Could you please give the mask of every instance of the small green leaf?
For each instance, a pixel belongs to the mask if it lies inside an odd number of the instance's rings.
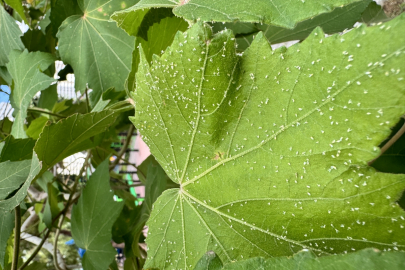
[[[38,140],[39,136],[49,119],[47,117],[43,116],[37,118],[32,121],[30,125],[26,131],[26,134],[30,137],[36,140],[37,138]]]
[[[384,9],[379,5],[376,2],[372,1],[362,15],[361,21],[369,25],[371,24],[375,24],[381,22],[385,22],[390,20],[393,18],[388,17],[384,11]]]
[[[4,146],[0,153],[0,162],[9,161],[20,161],[30,159],[32,158],[33,150],[36,141],[30,138],[24,139],[16,139],[15,140],[13,136],[9,136],[5,139],[4,144]]]
[[[52,28],[52,33],[55,38],[57,36],[56,35],[60,26],[64,20],[71,16],[76,15],[81,15],[83,14],[77,2],[77,0],[54,0],[56,1],[51,1],[51,10],[50,17]]]
[[[31,184],[32,180],[38,175],[41,169],[41,164],[38,159],[38,158],[34,151],[32,158],[30,170],[28,175],[24,183],[18,191],[10,197],[5,200],[0,200],[0,211],[9,211],[13,209],[23,201],[27,194],[28,189]]]
[[[0,200],[4,200],[11,193],[15,190],[19,188],[21,184],[25,182],[30,171],[31,165],[31,160],[24,160],[22,161],[18,161],[12,162],[8,161],[0,163]]]
[[[113,16],[121,16],[141,9],[161,7],[173,8],[173,13],[188,20],[199,20],[205,22],[209,21],[228,22],[240,21],[243,22],[253,22],[269,24],[292,29],[297,23],[334,9],[348,4],[361,1],[359,0],[320,0],[294,1],[274,0],[270,1],[266,0],[249,1],[231,0],[182,0],[178,1],[160,0],[142,0],[134,6],[120,12],[116,12]]]
[[[254,258],[244,261],[227,264],[222,270],[254,270],[258,269],[275,270],[281,269],[286,270],[304,269],[307,270],[335,270],[339,269],[350,270],[366,269],[371,270],[378,270],[382,269],[399,270],[404,269],[405,265],[405,255],[401,252],[384,252],[374,249],[365,249],[354,253],[339,255],[325,256],[317,258],[314,253],[307,251],[302,251],[296,254],[292,257],[281,257],[265,259],[263,258]]]
[[[199,260],[194,270],[221,270],[223,266],[222,262],[220,259],[214,252],[210,251],[209,251]]]
[[[137,31],[130,34],[137,36],[135,47],[135,50],[133,51],[132,68],[127,80],[127,89],[132,92],[135,88],[135,75],[138,69],[139,61],[139,45],[141,44],[144,50],[147,61],[151,61],[154,54],[160,56],[172,43],[175,36],[178,31],[185,31],[188,27],[188,23],[182,19],[174,16],[174,15],[170,9],[164,8],[166,9],[153,9],[147,10],[139,22],[135,20],[131,25],[138,24]],[[121,25],[121,27],[129,33],[130,31],[129,26]],[[133,15],[132,13],[128,15]]]
[[[42,91],[38,102],[38,107],[50,110],[52,110],[53,107],[58,100],[57,88],[57,84],[53,84],[55,85],[52,85],[46,89]]]
[[[59,192],[57,188],[54,186],[52,182],[48,182],[46,190],[48,195],[43,215],[43,220],[45,224],[48,228],[52,228],[52,223],[54,219],[59,213],[61,210],[58,205],[59,202],[58,197]]]
[[[105,131],[112,123],[113,125],[118,113],[111,111],[103,111],[98,113],[91,113],[83,115],[75,114],[54,124],[47,126],[45,126],[36,144],[34,149],[43,165],[42,172],[43,172],[65,158],[75,153],[94,147],[94,143],[90,139],[90,138]]]
[[[81,248],[86,249],[82,262],[84,270],[92,270],[107,269],[110,264],[114,259],[116,253],[115,249],[111,246],[111,229],[115,221],[119,215],[124,204],[123,202],[114,202],[112,196],[114,195],[110,192],[108,160],[100,164],[90,178],[77,204],[73,207],[71,223],[72,225],[72,235],[77,245]]]
[[[27,19],[25,15],[24,8],[22,5],[22,4],[21,0],[4,0],[6,4],[13,8],[20,16],[24,21],[27,25],[28,23]]]
[[[6,68],[7,67],[1,66],[0,67],[0,84],[3,85],[11,85],[12,83],[12,79],[9,73]]]
[[[57,36],[59,39],[59,51],[62,60],[72,66],[75,72],[75,89],[82,92],[86,89],[86,84],[91,89],[93,89],[91,102],[94,106],[100,98],[101,94],[109,88],[114,87],[118,90],[124,90],[124,83],[131,69],[131,54],[134,48],[135,38],[127,35],[123,30],[118,28],[115,23],[109,21],[110,15],[114,12],[137,2],[137,0],[116,1],[102,0],[95,1],[85,0],[78,0],[79,7],[82,11],[80,15],[74,15],[67,18],[60,27]]]
[[[225,31],[212,36],[210,27],[197,23],[185,33],[178,33],[171,47],[160,57],[154,57],[151,66],[141,51],[141,60],[136,79],[136,89],[132,96],[137,110],[132,120],[153,154],[173,181],[180,184],[180,189],[166,190],[156,202],[148,222],[148,257],[145,267],[167,268],[173,263],[184,269],[192,269],[203,254],[210,250],[214,251],[224,263],[259,256],[287,256],[306,248],[318,254],[344,253],[369,247],[405,250],[405,213],[396,202],[405,187],[405,176],[380,173],[367,166],[367,162],[380,155],[378,145],[389,135],[390,129],[405,111],[404,86],[405,68],[405,35],[401,32],[405,25],[405,15],[386,23],[372,27],[361,26],[345,34],[328,37],[318,28],[302,43],[273,51],[261,32],[242,55],[236,54],[232,31]],[[376,39],[386,40],[376,45]]]
[[[56,60],[51,54],[39,52],[33,52],[29,53],[26,49],[24,52],[12,51],[10,55],[10,61],[7,65],[8,70],[13,79],[12,89],[10,97],[10,102],[14,109],[15,118],[11,134],[16,138],[25,138],[27,137],[24,130],[24,122],[27,115],[27,110],[32,99],[37,92],[46,89],[51,83],[55,81],[54,79],[42,73],[42,71],[48,68]]]
[[[24,46],[19,37],[23,35],[20,29],[13,18],[6,12],[2,6],[0,8],[0,36],[2,37],[0,40],[0,66],[4,66],[5,64],[9,62],[9,55],[12,50],[23,50]]]
[[[0,267],[4,269],[4,263],[6,251],[7,243],[8,239],[9,239],[14,227],[14,212],[12,211],[6,211],[2,209],[0,209]]]

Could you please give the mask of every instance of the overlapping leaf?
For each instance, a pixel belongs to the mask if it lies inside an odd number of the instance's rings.
[[[276,26],[256,23],[256,24],[236,22],[237,23],[216,23],[214,26],[214,31],[229,29],[233,30],[237,41],[239,51],[244,51],[250,45],[253,40],[254,36],[257,32],[262,31],[270,43],[274,44],[294,40],[303,40],[319,25],[325,33],[330,34],[344,31],[344,30],[352,28],[355,23],[361,19],[363,11],[367,8],[371,0],[365,0],[341,7],[336,8],[330,12],[324,13],[299,23],[292,29],[284,28]]]
[[[89,139],[92,137],[103,132],[111,125],[112,125],[117,117],[117,113],[113,111],[101,111],[103,112],[84,114],[86,115],[75,114],[65,119],[59,121],[58,123],[45,126],[36,144],[34,149],[43,164],[43,172],[63,159],[75,153],[94,147],[94,143]]]
[[[10,61],[7,65],[8,70],[13,80],[12,91],[10,97],[11,105],[13,106],[15,118],[11,134],[16,138],[27,138],[24,129],[24,122],[27,115],[27,110],[34,95],[39,91],[46,89],[55,80],[41,72],[50,66],[56,59],[51,54],[39,52],[34,52],[28,53],[28,51],[21,52],[13,50],[10,54]]]
[[[84,270],[90,270],[107,269],[110,264],[114,259],[116,252],[111,243],[111,229],[115,221],[119,215],[124,204],[123,202],[119,203],[114,203],[110,189],[109,180],[108,159],[97,167],[97,169],[90,178],[81,196],[77,205],[73,207],[72,218],[72,235],[77,245],[86,250],[82,262]]]
[[[109,22],[110,15],[114,12],[135,4],[137,0],[116,1],[102,0],[93,1],[89,0],[77,0],[78,4],[81,10],[81,14],[68,17],[62,24],[57,35],[59,39],[59,49],[62,60],[72,66],[75,72],[75,88],[83,92],[87,86],[94,91],[92,102],[94,104],[99,100],[102,93],[110,87],[114,87],[118,90],[123,90],[125,81],[131,68],[131,54],[134,48],[135,38],[127,35],[123,30],[118,28],[114,22]]]
[[[14,162],[8,161],[0,163],[0,173],[1,171],[0,180],[0,200],[4,200],[10,193],[19,188],[22,183],[24,183],[30,171],[31,164],[31,160],[24,160],[22,161],[18,161]]]
[[[21,40],[20,41],[20,36],[22,36],[22,33],[15,21],[4,9],[3,7],[0,7],[0,37],[1,35],[0,44],[0,66],[4,66],[9,60],[9,55],[12,50],[23,50],[24,46]]]
[[[322,13],[329,12],[334,8],[360,1],[358,0],[306,0],[301,1],[289,0],[265,0],[251,1],[229,0],[141,0],[136,5],[125,10],[114,13],[115,17],[120,17],[123,21],[131,13],[141,13],[143,9],[160,7],[173,8],[173,13],[188,20],[192,20],[230,22],[238,21],[245,22],[255,22],[276,25],[281,27],[292,28],[298,23]]]
[[[26,177],[25,181],[22,185],[20,189],[11,196],[4,200],[0,200],[0,211],[10,211],[20,204],[22,200],[26,197],[28,190],[29,186],[30,186],[32,181],[39,173],[41,169],[41,164],[37,156],[34,151],[31,162],[31,164],[28,175]]]
[[[390,133],[390,129],[405,111],[405,65],[405,36],[401,33],[405,23],[405,16],[401,17],[382,25],[369,28],[362,26],[347,33],[326,38],[318,28],[303,43],[273,51],[262,34],[258,34],[251,46],[242,56],[236,55],[233,36],[228,30],[213,37],[207,27],[197,24],[184,34],[178,34],[169,50],[159,58],[154,59],[151,68],[143,55],[137,76],[137,88],[133,96],[138,113],[132,119],[156,158],[171,178],[180,184],[180,189],[167,190],[156,202],[148,223],[149,229],[147,241],[149,249],[146,267],[192,269],[200,257],[208,250],[213,250],[225,263],[257,256],[280,256],[293,254],[304,248],[311,250],[318,255],[348,252],[368,247],[405,250],[405,213],[395,202],[405,187],[405,176],[377,173],[365,163],[379,154],[378,144]],[[375,39],[386,40],[376,45]]]
[[[311,251],[302,251],[292,257],[283,257],[266,259],[262,258],[254,258],[244,261],[229,264],[219,269],[228,270],[254,270],[258,269],[275,270],[279,269],[288,270],[302,269],[313,270],[334,270],[341,269],[354,270],[361,269],[378,270],[382,269],[399,270],[405,268],[405,258],[401,252],[380,252],[379,250],[371,249],[365,249],[355,253],[317,258]],[[208,268],[207,270],[216,270]]]

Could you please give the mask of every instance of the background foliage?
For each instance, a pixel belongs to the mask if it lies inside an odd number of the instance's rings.
[[[123,0],[0,0],[0,99],[13,109],[13,116],[0,119],[0,269],[259,269],[296,269],[298,264],[306,269],[404,269],[405,263],[403,254],[405,222],[403,191],[405,187],[403,156],[405,98],[405,22],[403,1],[389,1],[382,7],[370,0],[241,1],[237,0]],[[127,153],[134,130],[141,133],[152,153],[142,164],[135,164],[140,183],[133,185],[116,167],[120,161],[130,164]],[[82,155],[82,166],[75,174],[67,175],[59,169],[72,154]],[[73,73],[78,99],[62,98],[58,89]],[[130,191],[135,186],[145,186],[145,198],[135,197]],[[284,42],[299,43],[287,48],[277,45]]]

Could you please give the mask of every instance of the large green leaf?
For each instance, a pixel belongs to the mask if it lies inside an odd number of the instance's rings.
[[[255,22],[276,25],[281,27],[292,28],[298,23],[322,13],[329,12],[337,7],[360,1],[360,0],[306,0],[301,1],[287,0],[261,0],[251,1],[229,0],[182,0],[178,1],[164,0],[142,0],[134,6],[120,12],[116,12],[115,16],[124,17],[133,12],[138,12],[143,9],[158,7],[168,7],[173,8],[173,13],[188,20],[214,21],[227,22],[241,21],[244,22]]]
[[[16,161],[14,162],[8,161],[0,163],[0,173],[1,171],[0,180],[0,200],[4,200],[11,193],[15,190],[19,188],[22,183],[24,183],[30,171],[31,165],[31,160],[25,160],[21,161]]]
[[[253,24],[237,22],[235,23],[214,23],[214,31],[222,30],[227,28],[233,30],[236,37],[239,51],[244,51],[252,42],[255,34],[260,31],[263,31],[265,36],[271,44],[279,43],[294,40],[303,40],[319,25],[326,34],[331,34],[343,31],[346,29],[350,29],[355,23],[361,19],[362,13],[367,7],[371,0],[365,0],[363,1],[357,2],[341,7],[336,8],[330,12],[321,14],[317,16],[299,23],[292,29],[284,28],[276,26],[257,23]]]
[[[28,53],[28,51],[21,52],[13,50],[10,54],[10,61],[7,65],[8,70],[13,79],[12,90],[10,97],[10,102],[14,109],[15,118],[11,134],[16,138],[27,138],[24,129],[24,122],[27,115],[27,110],[34,95],[39,91],[46,89],[51,83],[55,81],[54,79],[42,73],[42,71],[48,68],[56,59],[51,54],[40,52],[34,52]]]
[[[4,66],[9,60],[9,55],[12,50],[23,50],[24,46],[19,37],[22,36],[22,33],[15,21],[4,9],[3,7],[0,7],[0,37],[1,35],[0,44],[0,66]]]
[[[241,57],[235,53],[233,34],[228,30],[212,36],[209,27],[198,23],[185,33],[177,35],[172,46],[160,57],[155,57],[150,67],[141,52],[141,61],[137,75],[137,87],[133,95],[137,112],[132,120],[155,156],[171,179],[180,184],[180,189],[166,190],[155,203],[148,224],[148,260],[145,267],[170,268],[172,264],[182,269],[191,269],[206,251],[213,250],[226,263],[255,256],[275,256],[290,255],[304,248],[320,254],[343,253],[371,246],[382,249],[405,249],[405,213],[395,202],[405,187],[405,176],[379,173],[367,166],[367,162],[379,154],[378,144],[390,133],[390,129],[405,111],[405,86],[403,82],[405,67],[405,38],[401,30],[405,25],[405,17],[401,16],[385,24],[369,28],[362,26],[347,33],[326,38],[321,30],[317,28],[303,43],[273,51],[262,33],[258,34],[251,46]],[[386,40],[376,45],[375,39]]]
[[[114,87],[118,90],[123,90],[125,81],[131,68],[131,54],[134,48],[135,38],[127,35],[122,29],[118,28],[114,22],[109,22],[109,17],[113,12],[135,4],[137,0],[114,1],[106,0],[99,0],[95,1],[87,0],[79,0],[78,3],[83,14],[68,17],[62,24],[57,35],[59,39],[59,50],[62,60],[72,66],[75,72],[75,89],[83,92],[86,88],[86,84],[91,89],[93,89],[92,102],[94,104],[99,100],[102,93],[110,87]]]
[[[10,211],[8,211],[0,210],[0,267],[4,268],[4,262],[7,244],[7,242],[13,230],[14,226],[14,212]]]
[[[13,209],[18,205],[20,204],[22,200],[26,197],[28,190],[29,186],[30,186],[32,181],[39,173],[41,169],[41,164],[38,159],[38,158],[34,151],[32,158],[30,169],[27,177],[26,178],[24,183],[18,191],[11,196],[10,196],[5,200],[0,200],[0,211],[9,211]]]
[[[73,207],[71,223],[72,225],[72,235],[77,245],[86,250],[82,261],[83,269],[88,270],[93,269],[97,270],[102,269],[107,269],[110,264],[114,259],[116,252],[111,243],[111,230],[114,223],[119,215],[124,204],[123,202],[117,203],[113,201],[112,194],[110,190],[109,178],[108,159],[98,166],[96,170],[90,178],[77,204]]]
[[[292,257],[283,257],[266,259],[262,258],[254,258],[244,261],[229,264],[224,266],[223,270],[254,270],[258,269],[275,270],[281,269],[286,270],[294,270],[298,269],[313,270],[356,270],[360,269],[377,270],[383,269],[398,270],[404,269],[405,265],[405,255],[401,252],[380,252],[379,250],[371,249],[366,249],[354,253],[317,258],[314,253],[307,251],[302,251],[296,254]]]
[[[117,117],[117,113],[113,111],[101,111],[103,112],[84,114],[86,115],[75,114],[54,124],[45,126],[36,144],[34,149],[42,163],[42,172],[43,172],[65,158],[75,153],[94,147],[94,143],[90,139],[90,138],[105,131],[110,125],[114,124]]]

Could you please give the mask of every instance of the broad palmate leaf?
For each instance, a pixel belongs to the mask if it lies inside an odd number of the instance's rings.
[[[4,200],[11,193],[15,190],[19,188],[22,183],[24,183],[29,173],[31,166],[31,160],[24,160],[22,161],[16,161],[14,162],[8,161],[0,163],[0,200]]]
[[[188,20],[194,20],[228,22],[240,21],[245,22],[255,22],[275,25],[283,27],[292,28],[298,23],[322,13],[329,12],[337,7],[360,1],[361,0],[264,0],[244,1],[238,0],[142,0],[134,6],[122,11],[116,12],[113,16],[119,16],[123,18],[132,12],[139,12],[143,9],[160,7],[173,8],[173,13]]]
[[[62,60],[72,66],[75,72],[75,88],[83,92],[87,86],[94,91],[92,102],[94,104],[98,101],[102,93],[112,86],[119,90],[123,90],[125,81],[131,69],[131,54],[134,48],[135,38],[128,35],[121,29],[116,26],[115,22],[109,22],[110,16],[113,12],[130,6],[136,3],[137,0],[114,1],[106,0],[99,0],[95,1],[87,0],[77,0],[78,4],[83,14],[70,16],[61,24],[57,36],[59,39],[59,51]]]
[[[305,248],[314,251],[317,255],[349,252],[368,247],[403,250],[405,246],[405,213],[395,202],[405,187],[405,176],[379,173],[367,166],[367,162],[379,154],[378,144],[390,134],[390,129],[405,111],[405,37],[402,30],[405,25],[405,17],[402,16],[385,24],[369,28],[362,26],[343,35],[336,35],[326,38],[318,27],[303,43],[273,51],[262,34],[258,34],[251,46],[241,57],[235,53],[234,38],[229,30],[212,36],[210,28],[198,23],[185,33],[178,33],[171,47],[160,57],[154,57],[151,67],[142,53],[136,80],[137,86],[133,96],[137,113],[132,120],[150,147],[151,151],[172,180],[180,184],[180,188],[165,191],[155,204],[148,223],[148,260],[145,266],[166,269],[192,269],[200,257],[207,251],[212,250],[226,263],[256,256],[276,256],[291,255]],[[387,41],[376,44],[376,39]]]
[[[72,235],[77,245],[86,250],[82,263],[85,270],[95,269],[93,270],[106,269],[114,259],[116,252],[111,243],[112,236],[111,231],[113,224],[121,212],[124,202],[114,203],[113,198],[113,194],[110,190],[109,178],[108,159],[107,159],[99,165],[96,170],[90,178],[77,204],[73,207],[71,225],[72,223]]]

